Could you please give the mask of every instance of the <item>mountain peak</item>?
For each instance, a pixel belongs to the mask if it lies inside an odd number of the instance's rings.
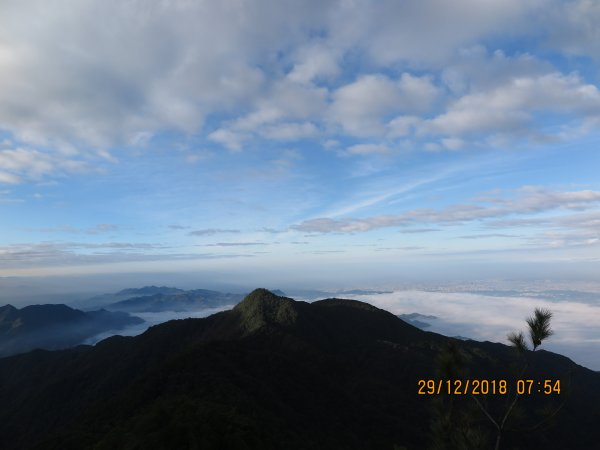
[[[242,321],[242,325],[246,332],[251,332],[266,325],[271,325],[275,324],[284,325],[290,325],[296,322],[298,315],[296,304],[297,302],[289,298],[276,295],[267,289],[259,288],[247,295],[244,300],[237,305],[233,310],[240,314]]]

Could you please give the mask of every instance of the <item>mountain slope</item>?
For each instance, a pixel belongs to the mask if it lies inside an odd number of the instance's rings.
[[[419,330],[387,312],[361,302],[333,298],[309,304],[277,296],[265,290],[255,290],[232,310],[202,319],[186,319],[161,324],[134,338],[112,337],[94,346],[56,352],[39,351],[0,360],[0,440],[6,448],[73,449],[136,448],[359,449],[428,448],[434,397],[417,395],[417,380],[436,377],[440,370],[438,358],[449,343],[459,346],[472,377],[502,378],[514,357],[512,349],[500,344],[461,342]],[[556,416],[557,425],[542,432],[506,435],[506,443],[521,448],[592,448],[600,434],[594,423],[599,420],[600,376],[558,355],[536,351],[531,364],[538,369],[528,376],[558,377],[571,370],[576,381],[566,404]],[[522,413],[526,414],[544,403],[533,397],[524,399]],[[485,417],[477,417],[474,425],[486,431]],[[489,407],[498,406],[490,396]]]

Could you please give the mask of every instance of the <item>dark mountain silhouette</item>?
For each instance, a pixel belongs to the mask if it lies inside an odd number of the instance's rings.
[[[120,311],[136,313],[143,312],[186,311],[196,311],[201,309],[221,307],[228,305],[233,305],[239,302],[243,299],[243,295],[239,294],[222,293],[216,291],[201,289],[185,291],[179,290],[174,293],[170,293],[160,292],[155,294],[149,295],[138,296],[107,305],[106,304],[105,308],[112,311]]]
[[[261,289],[254,291],[234,308],[203,319],[177,320],[158,325],[135,337],[112,336],[93,347],[85,346],[56,352],[41,351],[0,359],[0,441],[3,449],[286,449],[427,449],[431,441],[435,396],[417,395],[418,380],[438,377],[441,357],[450,343],[458,348],[467,362],[468,377],[495,379],[511,377],[509,369],[515,359],[515,349],[499,344],[460,341],[419,330],[387,312],[355,300],[328,299],[312,303],[298,302]],[[570,373],[570,394],[556,398],[532,395],[522,399],[513,430],[502,437],[504,448],[537,449],[592,449],[600,440],[600,375],[579,366],[565,357],[540,350],[532,354],[527,378],[565,378]],[[564,401],[564,405],[547,424],[525,433],[526,419],[549,402]],[[489,395],[481,400],[492,414],[497,414],[508,398]],[[473,427],[485,432],[488,421],[482,414],[473,418]],[[459,413],[472,399],[458,396],[452,407]]]
[[[45,305],[33,305],[18,309],[9,304],[0,308],[0,357],[27,351],[37,348],[52,349],[59,349],[81,344],[85,339],[109,330],[119,330],[131,325],[142,323],[141,319],[125,313],[102,310],[87,312],[80,311],[61,304],[49,304]]]

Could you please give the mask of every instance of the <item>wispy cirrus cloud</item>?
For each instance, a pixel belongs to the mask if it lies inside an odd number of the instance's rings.
[[[511,238],[520,237],[517,235],[511,234],[493,233],[490,233],[486,234],[480,234],[468,235],[460,236],[461,239],[479,239],[500,238]]]
[[[214,247],[239,247],[256,246],[260,246],[269,245],[269,243],[261,242],[221,242],[217,243],[205,244],[201,246]]]
[[[193,236],[210,236],[218,234],[240,233],[240,230],[232,229],[206,228],[208,229],[204,229],[194,230],[189,232],[188,235]]]
[[[97,243],[75,242],[51,242],[44,242],[15,244],[0,246],[0,267],[12,269],[19,268],[27,268],[100,264],[111,264],[125,262],[162,261],[251,257],[255,256],[251,254],[211,253],[176,252],[169,246],[151,243],[127,242],[105,242]]]
[[[60,227],[44,228],[35,228],[27,227],[26,230],[30,231],[46,233],[54,233],[77,234],[82,234],[95,235],[105,233],[118,231],[121,228],[115,224],[104,223],[100,223],[90,227],[84,228],[76,227],[68,225],[58,226]]]
[[[507,198],[501,197],[491,198],[484,204],[461,204],[451,205],[442,209],[415,209],[399,214],[382,215],[359,219],[350,218],[342,219],[320,218],[307,220],[291,227],[295,230],[314,233],[323,233],[338,232],[347,233],[364,232],[380,228],[397,227],[419,224],[437,224],[441,225],[485,220],[518,214],[533,214],[557,209],[576,210],[588,209],[600,203],[600,192],[588,190],[562,192],[550,191],[543,188],[527,186],[520,189],[516,198]]]

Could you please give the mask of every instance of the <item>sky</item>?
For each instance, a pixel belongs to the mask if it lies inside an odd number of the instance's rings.
[[[5,0],[0,3],[0,277],[74,276],[96,274],[191,273],[208,280],[240,277],[261,284],[286,283],[347,286],[392,284],[398,280],[499,278],[506,277],[595,279],[600,271],[600,157],[597,147],[600,128],[600,3],[592,0],[494,0],[320,1],[59,0]]]

